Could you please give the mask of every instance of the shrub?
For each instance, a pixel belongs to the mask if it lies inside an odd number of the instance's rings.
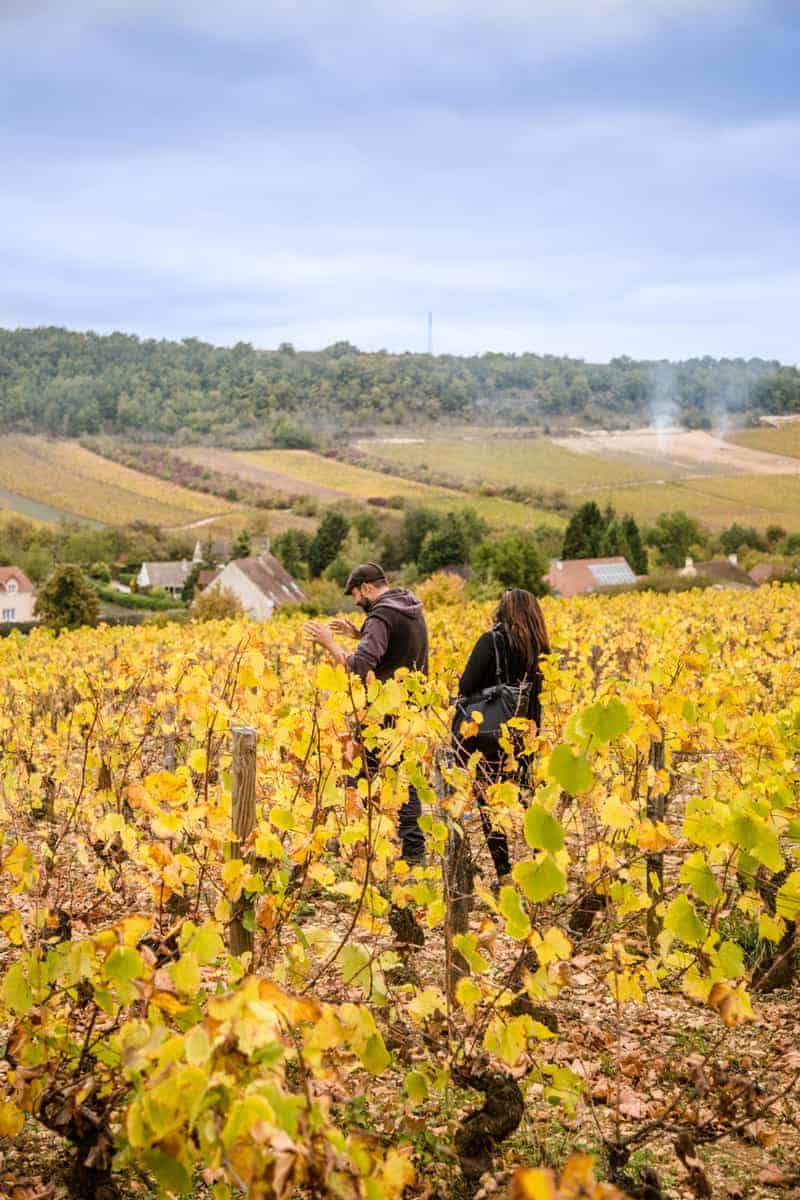
[[[223,619],[234,619],[244,616],[244,610],[240,601],[231,590],[217,586],[213,586],[194,598],[190,612],[193,621],[205,621]]]

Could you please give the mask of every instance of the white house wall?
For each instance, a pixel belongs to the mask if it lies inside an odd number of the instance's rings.
[[[13,593],[0,592],[0,623],[11,622],[15,623],[32,621],[34,619],[33,610],[35,602],[35,594],[27,591],[22,592],[18,591]],[[13,611],[13,617],[4,617],[4,613]]]
[[[221,573],[209,587],[214,588],[223,588],[232,592],[240,602],[247,614],[257,620],[265,620],[270,618],[275,607],[274,602],[261,591],[248,576],[237,567],[234,561],[225,566]]]

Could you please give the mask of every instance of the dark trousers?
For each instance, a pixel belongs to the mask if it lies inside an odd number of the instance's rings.
[[[499,781],[502,777],[502,763],[484,760],[479,767],[475,787],[475,792],[483,831],[498,879],[511,873],[511,867],[508,840],[504,832],[493,827],[489,813],[486,795],[486,789],[489,784]]]

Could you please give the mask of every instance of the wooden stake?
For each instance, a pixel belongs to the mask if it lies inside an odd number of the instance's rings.
[[[247,841],[255,826],[256,743],[257,739],[256,729],[244,726],[236,726],[231,728],[232,738],[232,840],[229,844],[226,857],[230,859],[242,858],[241,848]],[[228,927],[228,941],[230,953],[238,956],[253,949],[254,941],[253,932],[244,927],[245,910],[241,900],[235,910]]]
[[[664,870],[664,857],[662,852],[646,854],[647,890],[651,899],[651,906],[648,911],[646,921],[649,939],[654,942],[661,930],[661,921],[656,912],[656,907],[663,898]],[[654,823],[663,822],[666,812],[667,795],[655,793],[655,788],[648,787],[646,802],[646,816]],[[657,772],[664,769],[664,755],[665,745],[663,731],[660,740],[651,743],[648,765]]]
[[[168,705],[165,711],[165,722],[170,728],[170,732],[166,735],[164,751],[164,766],[166,771],[170,772],[174,772],[176,768],[176,758],[175,747],[176,735],[174,730],[176,711],[174,705]]]

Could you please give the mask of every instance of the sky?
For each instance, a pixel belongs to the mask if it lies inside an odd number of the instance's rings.
[[[271,347],[287,341],[304,350],[347,339],[364,349],[425,351],[431,310],[435,353],[500,351],[568,354],[599,362],[624,353],[634,358],[753,357],[800,361],[800,4],[787,0],[352,0],[69,0],[0,0],[0,327],[47,325]]]

